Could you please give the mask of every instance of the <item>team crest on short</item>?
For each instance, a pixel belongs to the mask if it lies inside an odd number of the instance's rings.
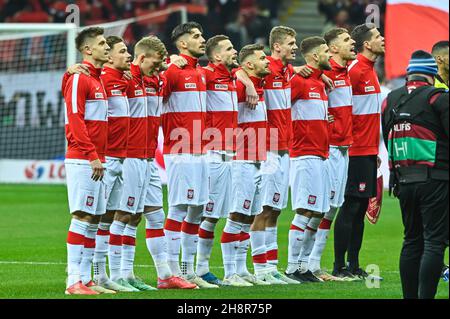
[[[246,210],[250,209],[251,201],[252,200],[245,200],[243,206],[244,209]]]
[[[127,206],[132,207],[134,206],[135,202],[135,197],[130,197],[132,196],[128,197]]]
[[[331,195],[330,198],[332,201],[335,197],[335,191],[331,191]]]
[[[273,200],[274,203],[279,203],[281,195],[278,193],[274,193]]]
[[[94,201],[94,197],[92,196],[87,196],[86,205],[86,206],[91,207],[93,206]]]
[[[213,202],[209,202],[206,206],[206,211],[211,213],[212,212],[214,207],[214,203]]]
[[[308,204],[311,205],[315,205],[316,203],[317,197],[313,195],[309,195],[308,200]]]
[[[187,194],[187,199],[192,200],[194,197],[194,190],[192,189],[188,189]]]
[[[359,182],[359,192],[365,192],[366,190],[366,184],[365,182],[361,182],[360,184]]]

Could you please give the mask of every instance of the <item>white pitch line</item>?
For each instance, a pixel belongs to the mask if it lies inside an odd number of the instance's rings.
[[[68,264],[64,262],[45,262],[25,261],[0,261],[0,264],[20,265],[39,265],[43,266],[48,265],[62,265],[66,266]],[[145,265],[135,264],[134,266],[138,268],[155,268],[155,266],[153,265]],[[222,269],[223,267],[214,266],[210,266],[211,269]]]
[[[62,265],[66,267],[67,263],[63,262],[47,262],[27,261],[1,261],[0,259],[0,266],[1,264],[20,265]],[[155,266],[153,265],[147,265],[135,264],[134,266],[138,268],[155,268]],[[381,271],[381,273],[394,273],[398,275],[399,271]],[[210,266],[210,269],[223,269],[223,267],[217,266]],[[251,266],[249,269],[251,270]]]

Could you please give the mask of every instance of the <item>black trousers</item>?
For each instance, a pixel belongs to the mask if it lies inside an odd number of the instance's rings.
[[[400,203],[404,228],[404,240],[400,258],[400,273],[404,298],[411,299],[431,299],[435,297],[444,261],[445,250],[448,243],[449,233],[449,181],[430,180],[426,182],[400,185],[398,196]]]
[[[345,266],[345,255],[347,255],[347,261],[352,272],[359,268],[359,254],[362,246],[364,231],[364,225],[365,215],[369,202],[369,198],[376,196],[377,186],[377,155],[370,156],[354,156],[350,157],[349,162],[348,179],[346,187],[345,201],[338,214],[334,226],[334,246],[335,258],[334,267],[337,271]]]

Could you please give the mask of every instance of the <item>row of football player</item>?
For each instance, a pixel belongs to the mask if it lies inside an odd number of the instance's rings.
[[[218,35],[205,42],[201,26],[195,23],[186,23],[175,28],[171,37],[179,51],[179,56],[171,56],[173,63],[162,73],[167,52],[163,43],[154,36],[144,38],[135,45],[133,61],[122,38],[112,36],[105,39],[101,28],[87,28],[78,35],[76,44],[84,59],[83,63],[70,68],[64,76],[62,88],[66,104],[66,132],[68,143],[66,164],[69,206],[72,217],[67,240],[68,262],[67,294],[91,294],[155,289],[135,276],[133,270],[137,227],[143,215],[146,221],[146,242],[158,274],[158,289],[183,288],[217,288],[222,285],[242,287],[255,285],[296,284],[307,281],[354,280],[354,275],[342,268],[333,277],[320,269],[320,260],[334,215],[343,202],[349,162],[349,146],[360,140],[355,152],[373,147],[373,139],[378,138],[376,126],[366,131],[377,118],[378,106],[361,108],[357,113],[361,132],[352,131],[352,91],[363,91],[358,100],[364,105],[375,96],[378,105],[379,85],[373,70],[373,60],[384,51],[384,40],[374,26],[363,25],[356,28],[352,38],[346,29],[334,29],[322,37],[305,38],[299,47],[308,65],[295,68],[289,63],[295,60],[297,48],[295,31],[287,27],[275,27],[270,34],[271,56],[266,56],[261,45],[248,45],[238,54],[228,37]],[[289,184],[292,192],[292,206],[296,213],[289,232],[288,267],[284,274],[278,270],[277,220],[287,201]],[[206,155],[196,151],[203,142],[193,137],[199,123],[201,132],[212,127],[226,137],[225,130],[239,128],[236,145],[222,142]],[[168,217],[164,215],[161,183],[154,161],[160,122],[164,133],[164,157],[168,178]],[[228,218],[220,240],[225,276],[222,281],[210,272],[209,266],[216,224],[219,218]],[[246,259],[250,241],[255,275],[247,270]],[[249,140],[241,136],[262,129],[277,133],[253,135]],[[207,67],[200,67],[197,59],[206,53],[210,62]],[[370,186],[359,182],[359,193],[371,193]],[[352,84],[350,68],[360,83]],[[349,68],[348,63],[356,58],[355,43],[360,55]],[[109,260],[109,278],[106,271],[106,254]],[[240,151],[244,154],[241,159],[233,156]],[[90,275],[94,263],[94,281]],[[186,140],[180,132],[188,132]],[[181,270],[179,263],[181,247]]]

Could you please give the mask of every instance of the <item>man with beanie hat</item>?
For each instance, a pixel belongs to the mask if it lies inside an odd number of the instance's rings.
[[[382,120],[383,134],[388,150],[390,172],[390,190],[399,199],[404,227],[404,241],[400,258],[400,272],[404,298],[433,299],[435,296],[444,260],[445,249],[448,244],[449,228],[449,110],[448,90],[433,87],[434,79],[438,72],[438,66],[432,55],[424,51],[420,50],[413,53],[407,70],[407,82],[405,86],[391,92],[383,103]]]

